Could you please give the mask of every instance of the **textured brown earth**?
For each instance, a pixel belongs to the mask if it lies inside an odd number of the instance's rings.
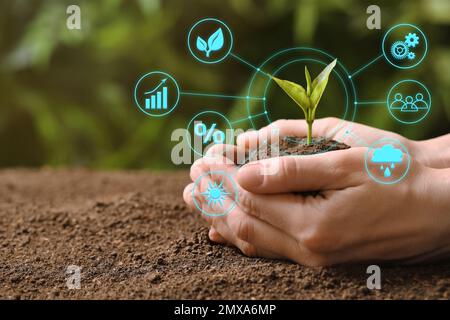
[[[138,299],[198,298],[203,299],[252,299],[256,298],[291,299],[327,298],[332,299],[359,298],[363,299],[404,298],[450,299],[450,262],[426,266],[404,267],[382,267],[382,290],[369,291],[366,287],[366,265],[343,266],[328,268],[309,268],[287,262],[245,257],[233,248],[212,244],[207,238],[207,229],[198,215],[187,211],[181,196],[184,185],[188,182],[188,172],[170,173],[128,172],[95,172],[84,170],[12,170],[0,171],[0,299],[73,299],[86,298],[109,299],[117,298]],[[81,290],[69,290],[66,285],[66,268],[70,265],[82,266]]]
[[[271,144],[267,143],[255,149],[250,151],[246,159],[246,162],[268,158],[293,155],[310,155],[332,151],[348,149],[350,146],[340,142],[322,137],[313,138],[310,144],[307,143],[307,137],[302,137],[289,136],[281,138],[278,148],[274,151]]]

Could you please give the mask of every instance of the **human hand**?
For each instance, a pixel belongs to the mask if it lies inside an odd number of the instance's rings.
[[[356,147],[351,149],[304,157],[291,156],[264,160],[246,165],[239,170],[236,178],[239,185],[239,202],[237,207],[225,217],[206,218],[211,225],[210,238],[214,241],[236,245],[245,254],[289,259],[305,265],[326,265],[349,262],[371,260],[415,262],[440,257],[449,253],[449,218],[445,192],[450,187],[449,171],[427,168],[413,159],[409,175],[402,183],[391,186],[381,185],[372,181],[363,170],[365,147]],[[191,176],[194,181],[203,172],[221,169],[230,172],[237,169],[233,165],[201,159],[191,168]],[[267,167],[267,162],[276,162],[280,170],[278,175],[261,175],[261,167]],[[317,197],[296,195],[291,192],[319,190]],[[192,207],[191,184],[185,190],[185,200]],[[200,196],[197,201],[203,202]]]
[[[411,156],[423,165],[434,168],[442,168],[442,159],[437,158],[436,154],[431,141],[416,141],[408,139],[396,133],[379,129],[361,124],[347,121],[332,117],[314,120],[314,125],[313,136],[324,137],[343,142],[352,147],[368,147],[376,141],[382,138],[389,138],[397,140],[407,148]],[[270,136],[270,131],[274,129],[278,130],[280,136],[294,136],[301,137],[306,136],[307,132],[306,122],[303,120],[277,120],[271,124],[257,131],[248,132],[239,136],[237,142],[238,146],[244,148],[248,148],[250,142],[258,139],[258,136]]]

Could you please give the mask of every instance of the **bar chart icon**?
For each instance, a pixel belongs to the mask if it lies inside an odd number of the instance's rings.
[[[145,98],[145,109],[149,110],[150,109],[154,110],[157,109],[162,109],[166,110],[168,107],[168,89],[165,85],[161,90],[157,91],[154,93]]]
[[[178,104],[180,97],[180,89],[175,79],[170,75],[161,71],[153,71],[142,76],[137,82],[134,88],[134,100],[136,105],[141,111],[147,115],[157,117],[165,116],[172,112]]]

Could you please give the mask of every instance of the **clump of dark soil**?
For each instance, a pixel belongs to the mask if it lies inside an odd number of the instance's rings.
[[[279,146],[275,146],[279,150],[274,150],[274,146],[270,143],[266,143],[260,146],[255,150],[250,150],[247,154],[244,164],[254,161],[281,156],[285,156],[296,155],[300,156],[311,155],[340,150],[344,150],[350,148],[350,146],[340,142],[322,137],[313,138],[310,144],[307,143],[307,138],[305,137],[301,138],[293,136],[281,137]],[[321,191],[313,190],[312,191],[302,192],[294,192],[294,194],[301,196],[319,196]]]
[[[343,266],[330,268],[309,268],[289,262],[245,257],[236,249],[215,244],[208,240],[207,228],[199,214],[189,212],[182,201],[182,190],[189,181],[188,172],[159,173],[141,172],[96,172],[85,170],[10,170],[0,171],[0,299],[178,299],[343,299],[347,298],[370,299],[394,298],[411,299],[450,299],[450,261],[435,265],[408,267],[382,267],[382,289],[370,291],[366,286],[366,265]],[[66,270],[69,265],[81,266],[81,289],[70,289],[66,286],[67,277]]]
[[[256,150],[250,150],[246,159],[246,163],[256,160],[271,158],[277,156],[300,155],[310,155],[332,151],[348,149],[350,146],[340,142],[322,137],[313,138],[311,144],[307,144],[307,140],[306,137],[301,138],[292,136],[288,136],[280,138],[279,150],[274,151],[272,145],[268,143],[261,146]]]

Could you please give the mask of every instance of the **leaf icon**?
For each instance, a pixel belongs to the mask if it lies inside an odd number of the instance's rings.
[[[206,57],[210,57],[210,52],[221,50],[224,44],[224,37],[223,33],[222,28],[218,28],[208,39],[208,43],[198,35],[196,45],[198,50],[202,52],[205,52],[206,56]]]
[[[198,35],[196,45],[198,50],[201,51],[208,52],[207,48],[207,44],[205,40],[204,40],[199,36]]]
[[[208,40],[208,44],[209,50],[207,51],[207,55],[209,58],[209,53],[212,51],[217,51],[221,49],[223,47],[224,43],[224,38],[223,33],[221,28],[220,28],[210,36]]]

